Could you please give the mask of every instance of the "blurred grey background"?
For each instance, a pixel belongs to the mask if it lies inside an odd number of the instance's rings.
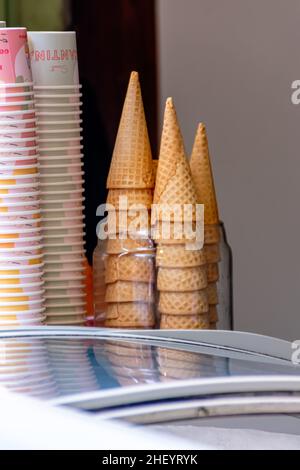
[[[300,188],[300,107],[291,104],[291,83],[300,77],[300,0],[294,0],[157,0],[157,17],[161,116],[166,96],[173,96],[189,154],[198,120],[203,120],[207,127],[221,216],[226,225],[228,236],[234,255],[234,282],[235,328],[290,339],[300,339],[300,227],[299,216]]]

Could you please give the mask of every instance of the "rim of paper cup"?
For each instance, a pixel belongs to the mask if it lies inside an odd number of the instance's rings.
[[[43,240],[49,239],[52,240],[52,239],[71,238],[79,236],[83,236],[82,237],[86,236],[86,232],[79,232],[78,234],[74,234],[60,235],[53,235],[45,236],[44,234]],[[45,242],[44,245],[45,247],[47,244],[47,242]]]
[[[1,301],[1,307],[4,306],[4,307],[9,306],[13,307],[16,306],[24,305],[28,306],[37,304],[43,302],[43,301],[39,299],[37,300],[25,301],[9,302],[5,302]]]
[[[35,324],[38,322],[44,322],[46,319],[46,315],[38,317],[31,319],[27,319],[12,321],[4,321],[0,320],[0,329],[2,325],[4,328],[6,325],[9,326],[18,327],[23,325],[25,326],[26,325],[39,326]]]
[[[63,244],[59,243],[54,243],[46,241],[45,241],[42,247],[43,248],[36,248],[39,249],[44,249],[44,255],[66,254],[67,255],[72,254],[75,252],[72,248],[70,251],[63,251],[51,252],[46,251],[47,248],[61,248]],[[72,242],[71,248],[76,247],[76,248],[80,247],[82,247],[84,251],[84,245],[87,243],[83,240],[75,242]],[[62,238],[66,238],[68,237],[64,237]],[[81,233],[80,235],[77,236],[81,236]],[[34,248],[35,250],[35,247],[31,247]],[[72,238],[72,236],[69,237]],[[56,237],[59,238],[61,237]]]
[[[55,133],[59,134],[66,133],[70,133],[79,132],[79,133],[83,131],[83,128],[81,127],[76,127],[78,128],[64,129],[52,129],[48,130],[41,129],[43,130],[38,130],[38,135],[43,134],[55,134]]]
[[[63,259],[47,259],[47,261],[45,261],[45,267],[44,272],[57,272],[57,269],[50,269],[49,270],[48,265],[59,264],[72,264],[77,263],[79,264],[78,268],[74,271],[81,272],[85,272],[85,268],[83,264],[85,256],[85,252],[84,249],[68,253],[56,253],[46,254],[45,256],[49,258],[49,256],[62,257],[67,256],[74,255],[74,259],[67,261]],[[65,272],[70,271],[70,269],[64,268]],[[76,256],[78,256],[77,260]]]
[[[0,147],[2,143],[3,144],[7,144],[20,143],[24,142],[37,141],[37,137],[36,136],[26,137],[22,138],[22,137],[2,139],[0,135]],[[18,150],[18,147],[14,147],[13,145],[11,146],[15,149],[13,150]]]
[[[32,118],[28,119],[10,120],[4,121],[0,121],[0,127],[3,126],[14,126],[14,124],[27,124],[33,122],[37,122],[36,118]],[[23,129],[23,127],[19,128],[14,128],[17,129]],[[25,127],[24,129],[26,129]]]
[[[39,122],[39,126],[44,125],[42,126],[53,125],[64,125],[77,124],[81,124],[83,121],[83,119],[76,119],[78,120],[60,121],[45,121]],[[68,130],[67,128],[66,130]]]
[[[3,102],[0,101],[0,107],[18,106],[22,106],[34,105],[35,104],[35,100],[27,100],[23,101]]]
[[[82,109],[78,111],[60,112],[43,112],[45,111],[35,112],[36,116],[56,116],[54,115],[61,116],[72,116],[79,115],[83,113]],[[8,114],[4,112],[3,115],[4,115]],[[41,122],[40,122],[41,124],[43,123]],[[1,118],[1,113],[0,116]]]
[[[30,178],[32,179],[40,177],[40,174],[38,173],[33,173],[33,174],[15,175],[3,174],[5,175],[0,175],[0,181],[3,180],[11,180],[11,179],[20,181],[21,180]],[[15,185],[10,185],[13,186]],[[1,182],[0,184],[1,186]]]
[[[2,199],[13,198],[17,198],[26,197],[37,196],[38,199],[40,196],[40,191],[38,190],[36,191],[30,192],[22,194],[21,193],[7,194],[0,194],[0,198]],[[1,235],[1,230],[0,233]]]
[[[16,116],[32,114],[36,116],[36,113],[34,107],[33,109],[27,110],[9,111],[1,111],[0,113],[0,117],[3,116]],[[1,126],[1,122],[0,120],[0,124]]]
[[[61,185],[65,186],[66,185],[74,184],[77,185],[81,185],[85,182],[84,181],[81,177],[81,179],[77,181],[70,181],[52,182],[40,182],[41,189],[42,188],[46,186],[47,187],[56,187]],[[56,176],[54,175],[54,177],[58,177]],[[68,176],[70,175],[65,175]]]
[[[84,220],[85,218],[85,216],[83,215],[79,216],[73,217],[67,217],[63,219],[63,222],[68,222],[70,220],[77,220],[75,221]],[[43,216],[41,220],[44,222],[62,222],[62,221],[61,217],[56,219],[50,219],[50,220]],[[43,227],[43,229],[50,228],[48,227]],[[55,228],[59,229],[59,227],[53,227],[51,228]],[[65,228],[64,226],[63,228]]]
[[[64,212],[71,212],[78,211],[82,209],[83,209],[83,205],[78,205],[80,206],[73,208],[75,207],[67,208],[46,208],[42,207],[42,209],[41,209],[43,213],[47,213]]]
[[[83,136],[77,136],[79,137],[75,137],[69,138],[70,137],[54,138],[45,139],[43,138],[39,138],[39,143],[43,143],[60,142],[70,142],[70,140],[75,141],[79,141],[83,140]],[[43,148],[40,149],[43,150]]]
[[[32,188],[41,186],[40,185],[39,181],[35,183],[31,183],[12,185],[4,185],[0,184],[0,190],[3,189],[24,189],[32,187]],[[39,173],[34,174],[36,175],[35,178],[39,178]],[[27,194],[23,193],[13,193],[16,194],[21,194],[24,196]],[[13,179],[17,179],[15,178],[10,178]],[[0,192],[0,196],[1,198],[1,194]]]
[[[35,260],[39,260],[43,258],[45,254],[41,253],[39,254],[29,254],[25,256],[15,256],[15,255],[3,258],[2,257],[1,261],[27,261],[32,259]],[[32,247],[32,251],[35,251],[34,247]],[[36,265],[30,265],[31,267]],[[41,249],[38,250],[41,251]],[[1,258],[1,255],[0,257]]]
[[[78,162],[69,164],[53,165],[47,165],[39,164],[39,168],[42,169],[54,169],[78,167],[84,167],[84,162],[79,160]],[[52,174],[50,173],[47,175],[49,176]],[[64,173],[64,175],[68,174],[69,173]],[[53,175],[56,175],[56,173],[53,173]],[[59,175],[58,172],[57,175]]]
[[[69,282],[78,281],[85,281],[86,277],[85,275],[81,275],[80,277],[74,277],[66,279],[48,280],[44,280],[46,286],[47,284],[46,288],[52,290],[58,289],[77,288],[75,287],[70,287],[68,284]],[[54,283],[59,283],[59,286],[52,286],[54,285],[49,286],[49,283],[53,284]],[[66,287],[61,287],[62,282],[63,283],[67,283],[67,285],[64,286]],[[84,282],[82,284],[85,288],[85,282]]]
[[[14,230],[18,232],[16,233],[20,233],[20,226],[24,225],[28,225],[39,224],[42,222],[42,218],[41,217],[39,218],[29,219],[25,219],[14,221],[5,221],[5,223],[2,222],[2,227],[15,227],[16,228],[12,230]],[[5,231],[1,227],[1,233],[5,234]],[[16,232],[11,232],[14,233]]]
[[[31,288],[44,286],[45,282],[42,280],[39,282],[23,284],[0,284],[0,289],[4,289],[19,288],[23,289],[24,288]],[[25,292],[24,294],[26,294]]]
[[[79,145],[77,146],[68,146],[58,147],[54,147],[46,148],[48,147],[43,148],[39,148],[39,151],[42,152],[60,151],[60,150],[64,151],[69,150],[79,150],[83,149],[83,145]],[[0,152],[1,154],[1,150]],[[80,155],[79,153],[78,155]],[[51,157],[50,155],[49,157]]]
[[[8,208],[12,207],[16,207],[21,206],[25,207],[33,205],[39,205],[40,207],[40,200],[38,199],[35,201],[20,201],[11,203],[11,202],[0,203],[0,208],[3,207],[8,207]]]
[[[0,163],[0,174],[2,170],[3,171],[10,171],[25,170],[29,170],[32,168],[34,168],[39,169],[40,167],[39,163],[36,164],[32,163],[29,165],[3,165],[3,167]],[[28,176],[36,174],[34,173],[28,173]],[[0,161],[1,163],[1,158]],[[13,174],[12,176],[14,176]]]
[[[86,199],[85,197],[81,197],[81,198],[72,199],[68,200],[67,201],[62,199],[63,200],[52,201],[48,201],[44,203],[43,201],[40,201],[40,204],[42,207],[46,205],[51,204],[71,202],[76,202],[74,203],[82,202]],[[54,209],[50,209],[48,210],[55,211],[53,210],[58,210],[60,209],[56,209],[52,208]],[[72,208],[65,208],[68,209],[72,210]],[[44,211],[48,209],[43,209],[42,209]],[[1,204],[0,206],[1,208]]]
[[[72,264],[77,263],[76,261],[52,260],[54,261],[46,261],[45,263],[46,269],[45,267],[44,272],[45,274],[49,273],[72,272],[82,273],[86,272],[84,266],[80,267],[81,262],[78,259],[78,265],[79,264],[78,268],[74,269],[74,267],[69,268],[65,267],[62,269],[61,267],[59,270],[56,268],[52,268],[51,270],[51,265],[60,264]],[[52,255],[60,256],[64,254],[58,253],[56,254],[54,253],[50,255]],[[80,253],[74,252],[74,255]],[[81,251],[80,254],[82,253]],[[69,253],[72,254],[73,254],[73,253]]]
[[[79,225],[68,227],[67,228],[61,227],[53,227],[47,228],[47,231],[52,230],[61,230],[78,229],[82,229],[86,227],[86,224],[79,224]],[[45,235],[45,229],[43,229],[44,236],[48,236],[50,235]],[[56,237],[62,236],[60,235],[56,235]]]
[[[35,277],[40,276],[42,277],[44,271],[43,271],[45,263],[41,263],[38,265],[34,265],[34,268],[39,270],[39,273],[28,273],[26,274],[22,272],[23,273],[13,274],[2,274],[3,271],[10,271],[14,270],[25,271],[33,268],[33,266],[25,265],[21,267],[20,266],[16,267],[8,266],[1,266],[0,269],[0,279],[19,279],[21,275],[29,277]]]
[[[40,157],[40,161],[55,160],[63,160],[61,159],[69,160],[77,158],[79,163],[84,156],[84,154],[83,153],[79,153],[77,154],[68,155],[70,154],[63,155],[47,156],[42,156]],[[49,165],[53,167],[55,166],[53,165]],[[1,162],[1,158],[0,156],[0,160]]]
[[[8,98],[15,97],[30,96],[31,94],[34,98],[34,92],[33,90],[24,92],[8,93],[1,93],[1,88],[0,91],[0,100],[1,102],[1,98],[5,98],[10,97]],[[14,101],[10,102],[13,103],[13,102]]]
[[[5,129],[2,130],[0,125],[0,136],[3,134],[18,134],[29,133],[29,132],[33,133],[33,132],[37,133],[38,129],[37,127],[29,128],[15,128],[7,130]],[[31,138],[34,139],[34,137]]]
[[[24,234],[36,232],[41,232],[42,228],[40,227],[30,227],[26,228],[17,228],[19,229],[14,228],[6,230],[1,229],[1,234],[4,235],[16,234],[16,233],[20,234]],[[3,239],[5,240],[7,240],[7,238]],[[1,241],[2,239],[3,238],[0,238]],[[23,224],[26,225],[26,224],[27,223]],[[20,239],[21,238],[17,239],[20,240]],[[25,236],[24,238],[26,238]]]
[[[33,278],[41,277],[42,279],[43,273],[44,262],[39,265],[35,265],[39,267],[40,271],[39,273],[31,273],[23,274],[25,273],[13,274],[1,274],[1,271],[7,271],[12,270],[11,267],[4,269],[0,270],[0,278],[1,280],[12,279],[17,279],[19,280]]]
[[[25,243],[29,242],[29,243],[33,242],[40,241],[44,238],[42,237],[44,236],[40,235],[35,237],[29,238],[27,238],[24,242],[23,239],[13,239],[18,241],[14,242],[15,241],[10,241],[4,242],[1,241],[3,239],[0,239],[0,245],[2,244],[13,243]],[[7,248],[7,250],[11,250],[13,251],[19,248],[12,247],[14,248]]]
[[[0,305],[2,301],[1,299],[6,297],[8,298],[15,297],[17,298],[22,297],[26,297],[39,296],[44,297],[45,289],[46,288],[39,290],[40,291],[14,293],[2,293],[0,292]],[[27,302],[28,300],[24,301]],[[37,301],[36,299],[35,301]]]
[[[80,98],[84,95],[81,93],[77,93],[59,94],[50,94],[38,93],[34,93],[35,98],[40,99],[59,99],[64,98],[62,99],[75,98]],[[2,95],[5,96],[7,95]],[[1,93],[0,95],[1,97]]]
[[[82,88],[82,84],[66,85],[35,85],[33,84],[34,91],[35,90],[45,90],[49,89],[51,90],[60,89],[64,90],[67,89],[71,89],[76,88],[80,89]]]
[[[0,146],[0,154],[2,153],[6,154],[7,153],[9,154],[14,153],[18,154],[20,152],[29,152],[38,150],[40,148],[37,146],[34,146],[30,147],[15,147],[11,149],[9,148],[1,148]],[[24,155],[25,157],[29,157],[33,158],[35,156],[31,155]],[[29,139],[33,140],[37,140],[34,138],[29,138]],[[1,159],[1,154],[0,156],[0,161]],[[21,156],[23,156],[22,154]],[[38,153],[37,154],[38,156]]]
[[[32,87],[34,86],[34,82],[22,82],[16,83],[10,82],[12,83],[0,83],[0,91],[2,87],[3,88],[11,88],[28,87]],[[19,29],[17,28],[9,28],[12,29]],[[25,27],[24,29],[26,29]]]
[[[78,171],[80,172],[68,173],[67,173],[60,175],[55,174],[51,175],[52,174],[40,175],[40,177],[41,179],[50,178],[67,177],[80,176],[84,175],[84,171]]]
[[[10,218],[13,217],[18,217],[26,215],[26,216],[40,214],[42,213],[42,209],[40,208],[38,208],[38,209],[26,211],[17,211],[10,213],[9,212],[5,213],[0,213],[0,224],[4,223],[3,225],[6,225],[6,220],[4,221],[5,218],[9,218],[8,222],[10,222]],[[22,219],[22,221],[25,220],[29,220],[27,219]],[[20,223],[19,220],[18,223]]]
[[[32,103],[35,103],[35,107],[38,109],[39,108],[70,108],[77,107],[75,108],[82,106],[83,102],[81,101],[76,102],[78,103],[40,103],[36,101],[32,101]],[[22,103],[21,101],[19,105],[24,104],[23,101]],[[31,101],[29,101],[27,102],[31,104]],[[5,105],[8,105],[6,102]],[[1,103],[0,101],[0,105],[1,107]],[[10,103],[9,103],[10,105],[12,104]]]

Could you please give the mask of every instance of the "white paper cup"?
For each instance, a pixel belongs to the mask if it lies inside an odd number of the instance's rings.
[[[5,242],[3,243],[1,239],[0,242],[0,253],[9,251],[10,252],[17,252],[29,250],[33,248],[35,249],[39,249],[43,248],[43,246],[41,242],[42,240],[42,236],[39,237],[36,237],[29,240],[24,241],[10,242]]]
[[[13,178],[16,176],[29,175],[33,175],[38,174],[38,166],[34,164],[35,165],[22,165],[24,166],[19,165],[17,169],[16,166],[10,167],[8,165],[4,166],[2,166],[0,161],[0,179],[3,177],[1,176]]]
[[[28,32],[28,38],[30,53],[33,79],[35,83],[35,87],[39,86],[62,86],[79,85],[78,65],[76,39],[76,33],[67,31],[69,32]]]
[[[79,91],[82,87],[82,84],[68,85],[59,85],[61,86],[53,85],[36,85],[36,83],[33,87],[35,92],[52,93],[54,94],[61,93],[63,94],[72,92],[73,93],[78,93],[78,89]],[[75,90],[77,91],[72,91]]]
[[[85,224],[80,224],[72,227],[62,228],[49,228],[47,229],[43,228],[42,232],[44,237],[61,236],[75,235],[82,234],[85,227]]]
[[[3,139],[8,139],[12,140],[17,139],[25,139],[30,138],[33,140],[37,141],[38,136],[37,135],[37,128],[18,129],[6,130],[2,130],[0,126],[0,139],[5,138]]]
[[[62,280],[68,280],[72,275],[72,279],[75,280],[80,280],[83,278],[83,274],[80,271],[77,273],[70,274],[70,271],[62,271],[58,272],[47,272],[44,274],[44,278],[46,282],[47,282],[51,280],[57,281]]]
[[[62,245],[60,245],[45,243],[44,252],[45,256],[53,254],[60,254],[71,253],[75,252],[78,253],[81,249],[83,253],[84,251],[84,247],[85,243],[82,239],[81,241],[77,241],[72,244],[72,246]]]
[[[49,139],[47,138],[55,139],[66,138],[71,140],[78,139],[80,138],[80,134],[83,129],[81,128],[76,128],[68,130],[63,129],[57,130],[39,130],[37,136],[38,134],[39,139]]]
[[[39,149],[39,150],[41,161],[43,161],[43,158],[47,157],[47,158],[64,155],[66,157],[69,155],[81,155],[81,150],[83,149],[83,145],[78,145],[74,146],[65,146],[45,148],[45,147]],[[1,154],[0,157],[1,159]]]
[[[14,119],[2,120],[0,121],[0,125],[1,131],[7,131],[15,129],[24,129],[37,126],[36,125],[36,118],[30,118],[26,119]]]
[[[83,139],[83,137],[79,135],[71,139],[66,137],[62,137],[62,136],[58,138],[52,137],[54,138],[39,138],[39,146],[40,152],[45,152],[45,149],[49,150],[54,149],[61,148],[65,150],[67,149],[76,147],[81,146],[81,143]]]
[[[40,182],[41,190],[43,190],[45,186],[46,187],[50,189],[54,186],[61,186],[66,183],[67,184],[75,183],[78,184],[83,184],[84,182],[83,178],[84,172],[82,171],[83,172],[75,173],[71,173],[63,175],[47,175],[49,176],[40,175]],[[1,183],[1,178],[0,181]]]
[[[54,165],[56,166],[45,164],[47,165],[41,164],[40,167],[40,173],[41,177],[46,176],[50,177],[53,176],[60,176],[64,175],[77,173],[81,172],[83,167],[84,167],[84,163],[79,160],[78,162],[69,164],[70,165]],[[1,173],[1,165],[0,167],[0,175]]]
[[[36,117],[38,120],[39,124],[48,121],[56,122],[57,121],[63,121],[76,120],[81,119],[81,116],[83,112],[82,109],[76,111],[72,110],[64,111],[50,111],[36,110],[35,115],[29,117]],[[0,117],[2,117],[1,114]]]
[[[58,219],[56,219],[48,220],[44,218],[43,221],[43,231],[48,229],[51,228],[56,229],[60,229],[65,228],[63,229],[75,227],[81,223],[85,219],[84,215],[81,216],[76,218],[77,219],[69,218],[65,218],[64,220]]]
[[[6,157],[0,156],[0,167],[4,167],[2,168],[9,167],[7,168],[23,166],[34,165],[38,167],[39,165],[38,158],[37,160],[38,155],[26,156],[18,155],[18,156],[11,157],[13,156]]]
[[[38,127],[40,131],[45,130],[63,130],[78,129],[82,123],[84,121],[81,119],[73,119],[68,120],[64,120],[66,121],[60,120],[56,121],[54,120],[48,121],[42,120],[44,121],[39,121]]]
[[[74,191],[62,192],[64,191],[59,192],[47,191],[41,191],[41,206],[45,203],[49,203],[66,201],[66,202],[71,200],[75,198],[83,197],[84,189],[82,188],[78,190],[73,192]]]
[[[29,192],[25,195],[13,195],[6,193],[7,194],[4,193],[0,194],[0,202],[2,206],[6,206],[4,205],[9,204],[15,203],[17,206],[20,202],[20,204],[31,203],[35,204],[35,203],[39,202],[40,198],[40,193],[38,190],[36,191]]]
[[[13,120],[28,119],[35,119],[36,117],[36,113],[34,109],[29,109],[29,110],[9,111],[1,111],[0,114],[0,124],[1,126],[1,121]]]
[[[42,102],[41,101],[37,99],[35,103],[35,106],[37,110],[37,112],[54,112],[59,111],[57,112],[68,111],[72,111],[74,110],[75,112],[79,111],[82,104],[83,104],[82,101],[78,100],[75,102],[64,102],[46,101],[46,103]],[[0,111],[1,109],[1,104],[5,105],[5,103],[0,103]]]
[[[49,156],[41,156],[39,160],[42,167],[55,167],[55,168],[64,166],[64,167],[72,165],[76,166],[80,164],[83,164],[82,159],[84,155],[81,153],[77,153],[79,154],[71,155]]]
[[[30,293],[38,292],[41,290],[45,290],[44,287],[44,281],[40,281],[31,283],[28,282],[24,284],[15,284],[15,285],[11,283],[9,284],[5,284],[1,283],[0,286],[0,292],[2,296],[2,294],[19,293],[25,293],[23,294]]]
[[[44,282],[42,278],[43,273],[41,269],[39,273],[17,274],[18,275],[12,274],[1,274],[0,279],[0,287],[9,285],[14,286],[21,286],[25,284]]]
[[[45,254],[44,258],[47,265],[45,267],[45,272],[47,272],[54,269],[51,265],[57,263],[76,263],[76,265],[81,269],[79,270],[84,270],[86,269],[84,265],[85,258],[85,254],[84,250],[80,249],[78,250],[74,250],[73,252],[65,253],[57,253]]]
[[[39,147],[35,146],[28,147],[30,146],[26,147],[14,147],[16,148],[10,147],[6,147],[8,148],[2,147],[0,149],[0,160],[9,158],[9,157],[13,159],[16,157],[36,157],[38,154],[38,148]]]
[[[45,289],[49,292],[52,290],[70,288],[80,289],[84,289],[85,287],[85,283],[86,279],[84,275],[81,275],[78,280],[78,275],[76,278],[70,277],[68,279],[62,280],[45,281]]]
[[[26,81],[22,82],[0,83],[0,92],[3,94],[11,93],[15,93],[19,91],[27,91],[33,89],[34,84],[33,81]]]
[[[21,100],[21,102],[23,97],[25,101],[26,99],[33,100],[35,99],[33,89],[32,89],[28,91],[19,91],[11,93],[4,93],[0,88],[0,102],[12,102]]]
[[[46,203],[42,201],[41,204],[42,210],[46,212],[51,212],[63,210],[70,210],[74,209],[83,208],[83,205],[85,198],[81,197],[82,198],[67,200],[68,201],[62,200],[55,202],[46,202]],[[1,204],[0,206],[0,211],[1,209]]]

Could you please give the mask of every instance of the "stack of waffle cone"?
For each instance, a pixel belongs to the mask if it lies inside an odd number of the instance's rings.
[[[204,236],[204,249],[206,257],[207,269],[208,287],[207,291],[209,304],[210,328],[215,329],[218,321],[218,314],[217,309],[218,299],[217,284],[219,277],[218,263],[220,262],[220,250],[219,245],[220,239],[219,216],[213,177],[210,159],[206,130],[204,124],[200,123],[197,130],[191,157],[190,164],[192,174],[196,189],[197,197],[197,202],[204,205],[204,221],[205,225]]]
[[[153,164],[138,74],[132,71],[127,91],[107,181],[108,194],[107,201],[108,219],[108,237],[105,262],[105,277],[106,291],[105,300],[107,304],[105,326],[116,328],[152,328],[156,322],[153,308],[154,296],[155,265],[153,249],[150,238],[150,211],[153,198],[154,179]]]
[[[157,275],[157,288],[159,292],[158,308],[160,316],[160,329],[196,329],[209,327],[207,291],[207,279],[204,251],[199,249],[189,250],[188,245],[192,243],[185,235],[185,228],[186,222],[192,226],[195,220],[197,198],[189,165],[186,158],[181,134],[178,123],[175,109],[172,101],[169,97],[166,104],[162,137],[154,195],[154,203],[151,220],[152,221],[154,237],[157,243],[156,263],[158,268]],[[191,205],[190,219],[187,221],[180,217],[180,211],[173,216],[169,222],[171,228],[168,239],[161,228],[166,220],[160,207],[166,205],[170,206],[177,205],[182,211],[185,204]],[[180,238],[175,231],[175,225],[183,230]],[[194,242],[193,249],[197,246]]]

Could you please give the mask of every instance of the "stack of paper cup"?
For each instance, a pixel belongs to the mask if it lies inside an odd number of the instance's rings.
[[[0,57],[0,324],[0,328],[23,326],[40,325],[45,318],[43,276],[43,245],[42,241],[38,154],[33,85],[29,57],[26,28],[0,28],[1,51]]]
[[[29,43],[37,114],[40,161],[42,212],[42,224],[44,239],[46,303],[47,324],[84,325],[86,315],[85,267],[83,204],[83,176],[81,122],[81,85],[79,84],[76,39],[75,32],[29,32]]]
[[[0,386],[8,389],[13,392],[21,393],[45,399],[55,398],[58,394],[57,385],[49,363],[47,348],[44,342],[35,339],[34,341],[22,338],[14,339],[7,338],[0,341]]]

